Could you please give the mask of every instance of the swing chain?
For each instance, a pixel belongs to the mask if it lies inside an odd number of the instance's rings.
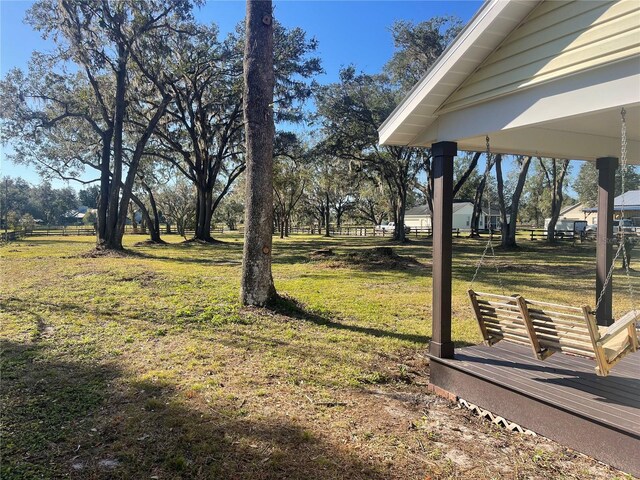
[[[492,255],[498,280],[503,294],[505,294],[505,290],[500,271],[497,256],[493,246],[491,216],[492,212],[491,191],[489,181],[489,177],[492,166],[493,168],[492,162],[490,141],[490,137],[486,134],[486,156],[489,167],[485,174],[484,180],[487,193],[487,199],[489,211],[489,237],[482,254],[478,262],[473,276],[470,285],[472,288],[486,257],[488,252],[490,249]],[[482,200],[480,200],[480,211],[482,215]]]
[[[623,262],[627,279],[629,300],[633,309],[637,310],[635,303],[635,297],[632,284],[629,263],[629,258],[626,247],[626,237],[624,224],[625,204],[626,182],[627,156],[627,140],[626,109],[622,106],[621,113],[621,161],[620,165],[621,171],[621,221],[622,225],[619,232],[619,245],[598,298],[595,309],[597,311],[601,303],[609,283],[610,283],[615,267],[615,263],[622,253]]]

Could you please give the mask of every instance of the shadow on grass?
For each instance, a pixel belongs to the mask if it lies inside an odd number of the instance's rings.
[[[42,345],[1,341],[3,381],[1,385],[3,458],[0,468],[0,477],[7,480],[34,478],[120,479],[143,478],[198,479],[216,478],[239,479],[333,479],[338,478],[383,480],[390,474],[374,460],[362,460],[338,443],[333,443],[283,413],[265,416],[248,414],[254,407],[259,411],[257,400],[250,398],[239,402],[235,396],[225,394],[206,401],[201,393],[192,390],[185,392],[170,381],[154,378],[132,377],[117,364],[57,356]],[[262,397],[260,405],[270,400]]]
[[[218,241],[211,243],[207,243],[196,241],[173,244],[153,245],[147,251],[127,249],[126,251],[129,256],[143,259],[154,260],[163,260],[171,262],[203,264],[204,265],[241,265],[242,244],[231,242]],[[193,257],[194,253],[199,253],[208,255],[215,254],[216,252],[234,256],[234,258]],[[177,254],[174,256],[159,253],[167,250],[170,249]]]
[[[343,330],[370,335],[376,337],[392,338],[422,344],[424,344],[430,341],[430,337],[424,335],[400,333],[369,327],[365,327],[340,323],[331,319],[308,310],[300,303],[294,299],[288,297],[278,296],[269,307],[274,312],[288,317],[313,323],[317,325],[324,326],[339,330]]]
[[[319,267],[325,270],[338,269],[347,269],[376,274],[388,272],[395,274],[402,274],[412,277],[423,277],[431,275],[431,264],[418,261],[414,256],[398,254],[396,250],[388,245],[384,246],[377,245],[372,248],[346,248],[339,246],[340,251],[335,251],[336,244],[328,248],[312,249],[303,252],[297,251],[289,253],[274,255],[273,264],[307,264],[313,267]]]

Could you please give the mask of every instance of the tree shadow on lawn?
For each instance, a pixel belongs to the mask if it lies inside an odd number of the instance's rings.
[[[240,265],[242,262],[242,245],[230,242],[222,242],[207,244],[197,243],[185,243],[154,246],[149,251],[135,250],[128,250],[132,257],[153,260],[163,260],[171,262],[188,263],[193,263],[207,265]],[[209,255],[216,252],[224,254],[222,258],[202,257],[194,257],[194,253],[199,253]],[[157,254],[168,249],[174,251],[177,255]],[[224,257],[229,254],[231,257]]]
[[[430,337],[425,335],[400,333],[380,329],[371,327],[365,327],[356,325],[344,324],[310,311],[302,304],[294,299],[289,297],[278,296],[269,307],[273,311],[277,313],[291,318],[313,323],[317,325],[339,330],[343,330],[370,335],[375,337],[394,338],[404,341],[408,341],[420,344],[425,344],[430,341]]]
[[[568,301],[584,295],[588,296],[596,296],[596,276],[595,267],[586,267],[563,265],[550,266],[522,264],[518,265],[500,266],[498,274],[494,265],[485,265],[479,272],[473,288],[479,290],[501,292],[508,295],[519,294],[528,297],[528,292],[538,292],[542,289],[553,293],[555,298],[559,294],[566,296]],[[614,293],[626,294],[629,282],[623,269],[616,269],[613,284]],[[459,266],[454,268],[454,278],[458,281],[464,283],[470,283],[476,266]],[[640,286],[640,272],[630,272],[630,281],[634,291]]]
[[[0,393],[3,402],[2,417],[3,461],[0,467],[0,475],[3,479],[42,478],[115,479],[148,478],[195,479],[215,478],[238,479],[333,479],[338,478],[382,480],[389,477],[389,470],[372,459],[364,460],[349,452],[343,447],[286,416],[286,412],[268,415],[250,414],[254,400],[240,403],[231,395],[222,395],[209,402],[197,391],[181,391],[172,383],[160,380],[132,378],[116,364],[53,358],[43,345],[2,341],[3,378]],[[270,400],[263,398],[260,406]]]
[[[297,264],[308,265],[315,273],[319,270],[348,270],[374,274],[385,273],[405,275],[411,277],[423,277],[431,275],[431,263],[425,263],[418,261],[413,255],[400,255],[393,248],[376,246],[372,248],[345,249],[341,247],[337,247],[342,252],[337,252],[332,248],[319,249],[306,252],[287,255],[273,255],[273,265],[288,264]]]

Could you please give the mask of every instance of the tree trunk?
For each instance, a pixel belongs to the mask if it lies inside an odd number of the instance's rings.
[[[113,171],[111,179],[106,219],[105,241],[98,248],[113,250],[122,250],[122,235],[124,231],[124,221],[122,227],[123,231],[119,232],[118,220],[122,210],[125,218],[128,205],[128,199],[120,199],[120,188],[122,177],[123,151],[123,138],[124,120],[126,105],[125,95],[126,91],[126,74],[127,54],[123,45],[118,45],[118,69],[116,75],[115,102],[113,130],[113,153],[112,157]]]
[[[156,203],[151,188],[146,187],[147,192],[149,196],[149,201],[153,217],[150,217],[149,220],[151,224],[150,233],[151,241],[155,243],[164,243],[161,238],[160,229],[160,218]]]
[[[132,231],[132,233],[137,234],[138,232],[138,225],[135,219],[134,201],[129,204],[129,211],[131,223]]]
[[[113,136],[113,130],[109,128],[102,136],[102,147],[100,169],[100,192],[98,200],[97,217],[97,247],[107,244],[107,215],[110,193],[110,166],[111,144]]]
[[[472,215],[470,227],[471,231],[470,236],[475,237],[479,236],[479,228],[480,220],[482,213],[482,200],[485,184],[485,178],[482,178],[478,185],[475,195]],[[487,227],[485,224],[485,228]]]
[[[475,237],[479,236],[479,228],[480,218],[482,214],[482,200],[487,180],[493,164],[493,159],[489,156],[486,162],[485,171],[482,178],[477,187],[474,200],[474,208],[471,221],[471,237]],[[489,222],[491,222],[491,210],[489,212]],[[485,228],[491,228],[491,225],[485,225]],[[489,211],[490,209],[491,205],[489,205]]]
[[[325,237],[330,237],[330,207],[329,196],[330,195],[326,194],[325,195],[326,204],[324,208],[325,216],[324,222],[325,224]]]
[[[433,181],[434,183],[433,175],[433,171],[431,159],[430,154],[424,160],[425,171],[427,176],[427,182],[425,188],[423,192],[425,196],[429,210],[429,212],[433,212]]]
[[[501,223],[500,227],[501,235],[501,242],[502,246],[506,246],[509,229],[509,220],[514,221],[512,216],[508,221],[507,212],[504,195],[504,184],[502,170],[502,155],[498,154],[495,161],[497,185],[498,201]]]
[[[458,192],[467,180],[476,167],[482,152],[475,152],[473,158],[469,165],[454,187],[453,192],[454,199]]]
[[[207,186],[206,181],[197,183],[197,198],[196,221],[195,233],[194,238],[205,242],[213,242],[213,238],[211,235],[211,222],[213,214],[213,203],[211,190]]]
[[[550,180],[552,191],[552,195],[551,216],[547,231],[547,241],[550,243],[555,243],[555,228],[561,211],[563,199],[563,187],[564,179],[568,169],[569,164],[569,160],[564,159],[559,172],[558,171],[557,159],[552,159],[552,168]]]
[[[632,251],[635,245],[635,242],[625,237],[624,242],[624,250],[622,256],[621,254],[622,260],[622,265],[624,269],[631,269]]]
[[[516,238],[516,222],[518,215],[520,198],[524,187],[529,167],[530,166],[532,157],[530,156],[522,158],[520,168],[517,184],[512,197],[512,201],[510,211],[510,219],[508,233],[506,243],[503,237],[503,246],[511,248],[517,247]]]
[[[119,209],[117,209],[117,215],[115,229],[115,235],[122,250],[122,239],[126,222],[126,207],[130,200],[132,193],[138,167],[145,150],[147,143],[160,119],[163,116],[167,106],[172,97],[165,95],[149,123],[146,127],[144,132],[138,140],[133,154],[130,161],[125,181],[121,186],[121,196]],[[114,163],[117,157],[114,147]]]
[[[160,236],[159,227],[159,223],[157,224],[155,223],[148,210],[140,198],[133,194],[131,194],[131,199],[133,203],[137,205],[141,212],[143,218],[140,226],[148,225],[149,227],[150,240],[155,243],[163,243],[163,242]]]
[[[407,195],[407,191],[403,188],[400,192],[400,194],[398,197],[398,206],[396,212],[396,216],[394,234],[394,240],[398,241],[403,243],[407,241],[405,229],[404,225],[405,221],[405,215]]]
[[[271,270],[271,261],[273,218],[273,145],[275,130],[272,106],[275,81],[273,67],[273,29],[272,4],[271,0],[247,0],[246,19],[246,37],[244,55],[244,79],[243,108],[245,127],[247,175],[246,186],[245,231],[241,285],[241,302],[245,305],[264,306],[276,296]]]

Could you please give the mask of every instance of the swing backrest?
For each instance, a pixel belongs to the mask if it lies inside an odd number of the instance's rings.
[[[588,306],[575,307],[530,300],[522,299],[522,315],[530,319],[539,345],[542,349],[542,355],[537,358],[543,359],[555,352],[591,358],[596,361],[596,373],[601,376],[606,376],[615,364],[627,354],[638,350],[639,346],[635,326],[640,316],[640,311],[632,310],[608,327],[598,327],[592,311]]]
[[[561,352],[596,359],[597,342],[600,336],[595,320],[588,307],[578,307],[562,305],[532,300],[525,300],[524,314],[529,316],[540,346],[545,352],[545,357],[554,352]]]
[[[532,347],[535,355],[539,357],[541,349],[534,332],[533,326],[528,318],[522,315],[524,299],[520,296],[508,296],[468,290],[469,297],[485,344],[492,345],[502,340]]]

